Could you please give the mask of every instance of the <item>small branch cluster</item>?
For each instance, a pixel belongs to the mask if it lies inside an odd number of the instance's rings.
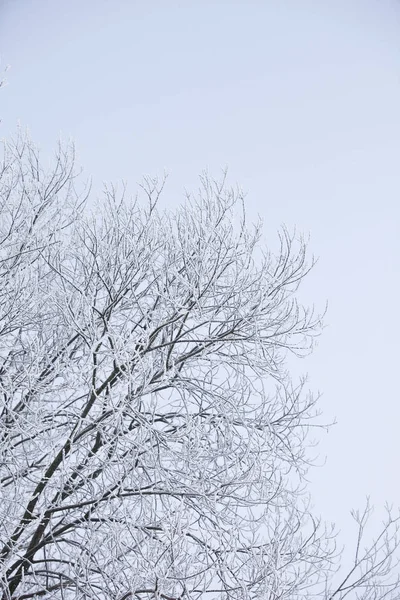
[[[0,79],[0,87],[3,87],[8,84],[7,83],[6,79],[2,78],[4,79]],[[10,65],[8,65],[4,68],[3,72],[5,73],[10,69]]]

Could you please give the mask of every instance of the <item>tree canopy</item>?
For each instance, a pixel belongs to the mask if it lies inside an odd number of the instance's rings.
[[[352,567],[339,580],[333,576],[340,561],[333,532],[312,514],[304,483],[309,464],[308,431],[316,422],[318,398],[308,391],[303,380],[295,382],[288,371],[287,353],[301,356],[312,349],[315,336],[321,332],[322,318],[296,299],[297,288],[312,266],[304,239],[282,228],[279,253],[270,252],[262,239],[262,223],[247,224],[242,192],[228,187],[224,176],[218,181],[203,173],[198,194],[187,198],[177,209],[161,210],[158,202],[165,180],[145,178],[135,199],[111,185],[94,204],[75,167],[73,145],[59,144],[52,167],[44,169],[38,149],[21,131],[15,139],[5,142],[0,172],[0,583],[3,600],[35,598],[121,600],[136,599],[249,599],[346,598],[398,598],[399,586],[393,563],[397,544],[397,520],[390,513],[379,537],[363,551],[362,538],[370,509],[354,515],[360,529]]]

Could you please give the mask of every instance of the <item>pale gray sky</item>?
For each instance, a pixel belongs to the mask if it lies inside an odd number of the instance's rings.
[[[246,191],[249,215],[262,214],[267,236],[275,241],[274,233],[282,222],[311,234],[311,249],[321,260],[305,284],[303,296],[321,308],[329,300],[327,327],[313,356],[299,366],[309,372],[311,387],[324,393],[321,404],[327,420],[336,415],[339,424],[321,442],[320,453],[329,457],[325,466],[310,473],[316,509],[346,530],[349,508],[362,504],[366,493],[377,506],[387,500],[400,506],[400,487],[398,482],[400,401],[398,385],[400,324],[399,309],[400,216],[399,203],[400,177],[400,3],[393,0],[135,0],[0,0],[0,50],[3,65],[10,63],[9,84],[0,95],[0,137],[15,132],[17,120],[30,127],[33,138],[48,152],[53,148],[60,132],[76,140],[80,162],[98,185],[103,180],[127,180],[132,190],[142,174],[161,174],[165,168],[171,173],[164,201],[174,205],[183,197],[183,188],[197,189],[197,175],[207,166],[213,175],[227,164],[231,181],[240,183]]]

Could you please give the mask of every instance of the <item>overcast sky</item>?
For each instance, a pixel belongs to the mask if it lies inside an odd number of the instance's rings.
[[[267,239],[276,244],[275,232],[282,223],[311,235],[310,250],[321,259],[304,284],[303,297],[321,309],[328,299],[327,326],[314,355],[295,368],[309,373],[311,387],[324,393],[320,404],[327,421],[336,416],[338,423],[322,441],[318,450],[328,461],[310,474],[316,510],[343,529],[348,528],[348,509],[362,504],[367,493],[377,507],[388,501],[400,506],[398,473],[400,441],[399,354],[400,170],[400,3],[389,0],[124,0],[0,0],[0,50],[3,68],[9,62],[8,85],[0,93],[0,137],[12,134],[19,119],[46,152],[53,148],[60,132],[76,140],[80,163],[98,188],[102,181],[126,179],[133,192],[141,175],[170,173],[164,203],[174,206],[182,199],[184,188],[197,190],[199,173],[205,168],[217,176],[221,168],[228,165],[230,180],[244,187],[249,215],[264,217]]]

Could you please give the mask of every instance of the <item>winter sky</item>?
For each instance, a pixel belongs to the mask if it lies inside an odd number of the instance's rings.
[[[362,505],[367,493],[377,508],[387,501],[400,506],[400,487],[398,482],[400,402],[398,381],[400,325],[399,309],[400,217],[400,3],[392,0],[123,0],[0,0],[0,68],[10,64],[7,86],[0,92],[0,137],[15,133],[18,120],[30,129],[33,139],[49,154],[61,133],[76,140],[79,161],[98,189],[103,181],[126,180],[132,192],[143,174],[170,173],[163,204],[173,206],[182,199],[184,189],[197,190],[199,173],[206,168],[216,177],[228,165],[230,181],[244,187],[249,218],[264,217],[266,239],[276,246],[276,231],[282,223],[311,235],[310,249],[320,261],[303,286],[302,298],[322,310],[329,300],[326,327],[313,356],[295,365],[295,373],[309,372],[310,388],[324,393],[320,403],[326,423],[336,417],[338,422],[328,435],[321,435],[319,463],[327,455],[326,465],[309,473],[316,511],[348,532],[350,508]]]

